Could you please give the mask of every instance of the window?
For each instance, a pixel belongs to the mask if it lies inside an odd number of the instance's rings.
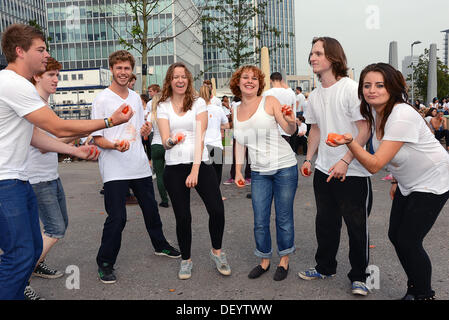
[[[78,80],[83,80],[83,74],[78,74]]]
[[[71,77],[72,80],[76,80],[77,79],[77,75],[76,74],[72,74]]]
[[[63,81],[68,81],[68,76],[69,75],[65,74],[63,76]]]

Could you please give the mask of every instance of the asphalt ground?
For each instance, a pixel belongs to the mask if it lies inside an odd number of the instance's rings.
[[[271,270],[258,279],[252,280],[247,277],[249,271],[260,262],[254,254],[253,217],[251,202],[246,196],[251,187],[240,189],[232,185],[221,185],[222,195],[228,199],[224,201],[226,221],[223,246],[232,269],[232,275],[227,277],[219,274],[209,256],[211,245],[208,229],[208,217],[204,205],[195,190],[191,194],[192,228],[192,258],[193,262],[192,279],[180,281],[177,277],[180,260],[155,255],[144,225],[142,214],[138,205],[127,205],[127,223],[123,232],[121,249],[115,266],[117,279],[115,284],[104,284],[99,281],[95,259],[100,243],[103,225],[106,215],[102,196],[99,192],[102,186],[97,163],[82,161],[69,163],[59,163],[59,171],[66,195],[69,215],[69,225],[65,238],[54,246],[47,258],[47,264],[65,273],[63,277],[51,280],[33,277],[30,284],[45,300],[141,300],[174,301],[178,303],[185,301],[226,301],[339,300],[392,300],[402,298],[406,289],[406,277],[387,235],[391,202],[388,193],[391,183],[380,180],[387,173],[383,170],[371,178],[373,187],[373,206],[369,220],[370,244],[370,263],[377,270],[372,283],[376,286],[367,297],[354,296],[350,290],[347,234],[344,224],[337,258],[338,268],[336,277],[314,281],[304,281],[297,276],[298,272],[315,266],[314,256],[316,251],[315,220],[316,210],[311,178],[305,178],[300,175],[294,206],[296,252],[290,256],[289,276],[283,281],[274,281],[273,277],[279,257],[274,253]],[[449,252],[448,232],[449,228],[449,203],[447,203],[430,233],[425,240],[425,247],[432,261],[432,284],[439,300],[449,300],[449,274],[448,270]],[[159,209],[164,232],[169,242],[177,248],[174,214],[171,207]],[[276,248],[273,208],[271,228],[274,252]],[[229,165],[225,165],[223,172],[223,181],[229,178]],[[302,163],[304,156],[298,156],[298,163]],[[160,196],[154,183],[157,200]]]

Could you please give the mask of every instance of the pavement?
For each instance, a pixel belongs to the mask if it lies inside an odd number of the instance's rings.
[[[69,215],[69,225],[65,238],[55,245],[46,259],[48,265],[66,273],[62,278],[50,280],[32,277],[31,284],[36,291],[47,300],[172,300],[180,302],[190,300],[302,300],[389,300],[402,298],[406,289],[406,277],[387,235],[391,202],[388,193],[391,183],[380,180],[387,173],[383,170],[372,177],[374,202],[369,220],[370,240],[370,264],[376,272],[373,282],[376,288],[366,297],[352,296],[347,275],[349,269],[347,232],[343,226],[338,258],[338,268],[336,277],[315,281],[305,281],[296,276],[298,272],[315,266],[314,256],[316,249],[315,226],[314,222],[316,210],[311,178],[305,178],[300,175],[294,206],[296,251],[290,258],[290,270],[286,281],[274,282],[273,277],[279,258],[275,253],[272,260],[272,268],[259,279],[252,280],[247,277],[248,272],[260,262],[254,254],[253,215],[250,199],[245,198],[251,187],[239,189],[232,185],[221,185],[222,195],[228,199],[224,201],[226,221],[223,246],[232,269],[232,275],[227,277],[219,274],[209,256],[211,245],[208,229],[208,215],[196,191],[191,192],[192,230],[193,234],[192,247],[193,270],[191,280],[181,280],[177,278],[180,260],[155,255],[145,228],[140,208],[136,205],[127,205],[127,223],[123,233],[121,249],[115,267],[118,280],[115,284],[104,284],[99,281],[95,259],[100,242],[103,225],[106,215],[102,196],[99,192],[102,186],[97,163],[84,161],[59,164],[59,171],[66,195]],[[449,296],[449,276],[448,272],[449,250],[448,232],[449,228],[449,203],[447,203],[430,233],[425,240],[425,247],[433,264],[432,283],[438,299],[448,300]],[[171,207],[159,209],[164,232],[169,242],[177,248],[174,214]],[[276,247],[273,209],[271,225],[274,251]],[[223,181],[229,178],[229,165],[225,165],[223,172]],[[298,163],[302,163],[305,156],[298,156]],[[154,182],[157,201],[159,196]]]

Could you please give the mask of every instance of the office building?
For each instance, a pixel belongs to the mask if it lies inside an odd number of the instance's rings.
[[[46,6],[46,0],[2,0],[0,3],[0,36],[9,25],[16,23],[28,24],[33,21],[42,28],[45,33],[47,29]],[[0,69],[6,65],[6,60],[0,49]]]
[[[127,48],[120,42],[120,36],[138,47],[138,42],[133,41],[129,33],[133,26],[133,13],[125,1],[117,0],[85,0],[77,1],[47,0],[48,20],[48,32],[51,39],[50,47],[52,56],[62,63],[64,70],[100,68],[108,68],[108,57],[114,51]],[[197,12],[196,8],[191,0],[160,0],[159,9],[153,11],[154,16],[149,20],[148,31],[149,42],[155,38],[159,40],[170,38],[169,40],[161,43],[148,52],[147,84],[156,83],[161,85],[169,65],[178,61],[184,61],[192,71],[202,69],[202,39],[201,29],[196,25],[179,36],[172,38],[193,21]],[[139,90],[142,77],[142,61],[141,56],[136,49],[129,49],[136,59],[135,73],[138,79],[135,88]]]

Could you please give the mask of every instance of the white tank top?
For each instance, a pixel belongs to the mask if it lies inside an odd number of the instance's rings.
[[[247,147],[248,149],[249,160],[251,164],[251,170],[259,172],[267,172],[290,167],[298,164],[294,153],[287,141],[281,136],[275,117],[268,114],[265,110],[265,97],[263,97],[255,113],[247,121],[238,121],[237,113],[239,107],[234,107],[233,117],[234,127],[234,137],[238,143]]]

